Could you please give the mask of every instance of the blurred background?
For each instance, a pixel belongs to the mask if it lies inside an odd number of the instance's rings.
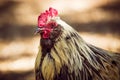
[[[39,35],[34,35],[34,32],[37,26],[37,18],[39,14],[50,7],[52,7],[58,10],[59,12],[59,16],[66,22],[75,28],[81,35],[83,39],[87,42],[92,44],[96,46],[113,52],[120,53],[120,1],[118,0],[25,0],[0,0],[0,80],[35,80],[34,77],[34,68],[35,58],[37,54],[39,42]]]

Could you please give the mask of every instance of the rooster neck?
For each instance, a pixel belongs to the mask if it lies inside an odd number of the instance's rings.
[[[120,80],[117,78],[119,77],[118,70],[117,66],[115,65],[117,64],[116,61],[113,61],[112,58],[107,51],[97,48],[94,46],[87,44],[80,36],[72,27],[63,22],[60,21],[61,26],[63,27],[63,31],[59,38],[57,42],[55,42],[49,39],[41,39],[41,46],[36,62],[38,59],[38,62],[36,72],[36,74],[38,69],[39,73],[37,77],[41,78],[36,80]],[[109,79],[109,73],[111,73],[118,74],[116,78],[115,76],[116,79],[113,79],[111,76]],[[111,62],[112,60],[112,64]]]

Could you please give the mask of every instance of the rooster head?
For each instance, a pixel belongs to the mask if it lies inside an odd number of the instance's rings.
[[[58,17],[58,11],[57,10],[50,7],[49,10],[44,11],[46,12],[41,13],[39,17],[38,18],[38,27],[36,31],[36,33],[40,33],[41,37],[42,38],[47,39],[52,38],[56,38],[60,33],[61,29],[59,25],[57,24],[56,20]]]

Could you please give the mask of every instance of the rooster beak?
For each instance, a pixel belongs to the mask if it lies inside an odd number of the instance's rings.
[[[34,34],[36,35],[38,33],[42,33],[43,29],[44,28],[38,28],[36,29]]]

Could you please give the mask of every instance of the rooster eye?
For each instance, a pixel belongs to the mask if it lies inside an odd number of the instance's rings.
[[[54,22],[53,22],[51,23],[50,24],[51,28],[53,28],[57,26],[58,25]]]
[[[54,23],[52,23],[51,26],[54,27],[57,25]]]
[[[56,25],[54,24],[56,23],[52,23],[52,26]]]

